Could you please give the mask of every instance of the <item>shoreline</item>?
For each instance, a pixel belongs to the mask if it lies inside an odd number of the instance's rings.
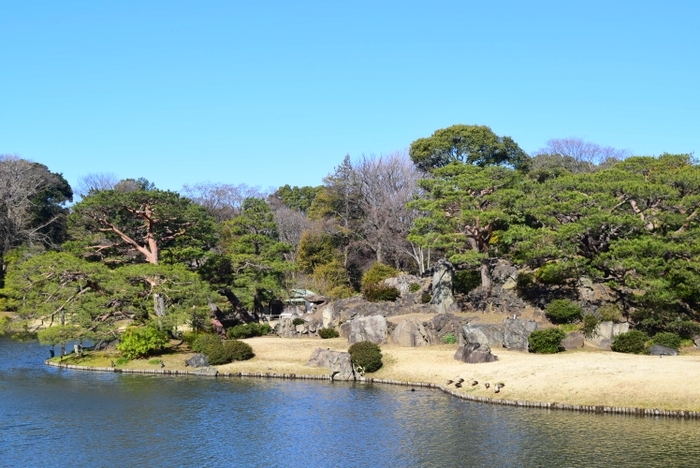
[[[665,382],[657,388],[653,387],[641,394],[631,392],[636,387],[619,388],[612,404],[603,400],[611,400],[610,395],[597,393],[600,389],[594,374],[596,368],[609,367],[607,376],[617,375],[631,380],[641,369],[651,381],[671,375],[685,382],[688,388],[693,387],[694,376],[678,372],[678,368],[688,371],[688,363],[699,369],[700,356],[669,357],[663,360],[650,357],[588,350],[552,355],[538,355],[495,349],[500,361],[484,364],[466,364],[451,359],[456,347],[451,345],[417,348],[403,348],[392,345],[382,345],[385,366],[371,377],[355,380],[360,383],[397,385],[409,387],[437,389],[451,396],[469,401],[488,404],[550,410],[561,410],[587,413],[700,420],[700,411],[695,410],[700,402],[700,389],[684,397],[689,405],[675,405],[664,396],[676,382]],[[271,378],[276,379],[332,381],[326,369],[305,367],[312,350],[322,346],[344,352],[348,345],[344,339],[323,340],[317,339],[285,339],[273,337],[243,339],[253,347],[257,356],[250,361],[242,361],[215,367],[222,378]],[[60,368],[87,371],[174,376],[207,376],[176,365],[172,354],[167,369],[144,368],[145,362],[135,361],[140,367],[102,367],[46,361],[47,365]],[[458,390],[441,385],[438,375],[470,375],[482,381],[493,380],[490,375],[497,374],[507,383],[504,392],[494,399],[481,387]],[[525,374],[539,377],[545,387],[568,381],[568,386],[559,385],[551,399],[526,397],[538,393],[530,381],[524,378]],[[439,356],[436,363],[430,359]],[[619,404],[626,399],[628,404]]]

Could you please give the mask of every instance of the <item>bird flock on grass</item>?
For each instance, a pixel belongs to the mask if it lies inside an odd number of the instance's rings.
[[[462,378],[457,378],[453,379],[447,379],[444,384],[447,386],[454,384],[455,388],[462,388],[462,384],[466,380]],[[498,382],[493,387],[495,393],[500,393],[501,389],[505,387],[505,384]],[[470,386],[475,387],[479,385],[479,383],[477,380],[473,380],[470,382]],[[491,383],[487,382],[483,384],[485,389],[491,388]]]

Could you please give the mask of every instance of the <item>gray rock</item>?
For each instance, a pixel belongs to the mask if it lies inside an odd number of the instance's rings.
[[[208,359],[205,355],[198,353],[193,356],[185,361],[186,366],[196,368],[204,367],[208,367],[209,365]]]
[[[377,344],[381,344],[385,342],[387,334],[387,323],[385,318],[380,315],[375,316],[354,318],[350,323],[350,332],[348,338],[348,342],[352,344],[363,341],[369,341]]]
[[[693,341],[696,348],[700,348],[700,335],[698,335],[693,337]]]
[[[496,361],[498,357],[492,354],[488,345],[476,343],[469,343],[459,347],[454,356],[455,359],[462,362],[475,364],[478,363],[483,363]]]
[[[603,350],[611,350],[611,346],[613,338],[621,333],[629,332],[629,323],[614,323],[610,321],[605,321],[599,323],[592,338],[585,340],[589,344]]]
[[[579,349],[584,347],[584,335],[579,332],[571,332],[567,333],[566,337],[561,341],[560,345],[566,350]]]
[[[436,343],[436,336],[433,327],[427,327],[421,322],[415,319],[407,319],[400,322],[391,334],[391,340],[398,345],[408,347],[417,347],[431,345]]]
[[[462,327],[462,337],[465,343],[478,343],[490,346],[503,346],[504,336],[504,330],[502,325],[496,324],[476,324],[468,323]]]
[[[528,338],[530,334],[538,328],[537,323],[533,320],[528,320],[514,319],[506,318],[503,323],[504,336],[503,341],[503,346],[508,349],[523,351],[528,351]]]
[[[218,370],[216,368],[212,367],[203,367],[190,372],[191,375],[207,376],[211,376],[214,377],[218,374]]]
[[[454,312],[457,308],[453,294],[453,267],[451,263],[444,259],[442,259],[435,265],[432,280],[432,303],[437,311],[440,313]]]
[[[405,295],[409,293],[409,288],[412,283],[422,285],[423,281],[422,279],[416,276],[412,275],[399,275],[401,276],[385,279],[384,284],[391,287],[398,289],[401,295]]]
[[[332,380],[355,380],[355,376],[351,360],[350,354],[346,352],[332,351],[328,349],[321,348],[317,348],[312,354],[306,366],[328,368]]]
[[[649,354],[655,356],[678,356],[679,352],[675,349],[659,345],[654,345],[649,348]]]

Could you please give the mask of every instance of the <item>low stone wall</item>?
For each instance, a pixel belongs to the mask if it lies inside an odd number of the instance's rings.
[[[597,405],[573,405],[554,402],[537,402],[503,399],[497,399],[475,396],[449,389],[437,384],[361,377],[357,380],[365,383],[395,385],[410,387],[436,389],[450,395],[464,400],[495,405],[510,406],[539,409],[571,411],[600,414],[614,414],[641,417],[658,417],[700,420],[700,412],[673,410],[603,406]],[[153,369],[124,369],[108,367],[94,367],[57,363],[46,360],[46,364],[54,367],[77,370],[133,374],[189,375],[194,376],[199,376],[196,371]],[[294,380],[332,380],[329,375],[286,374],[267,373],[230,372],[226,373],[219,373],[215,377],[238,378],[272,378]]]

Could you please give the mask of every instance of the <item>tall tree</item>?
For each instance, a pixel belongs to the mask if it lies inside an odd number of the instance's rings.
[[[215,241],[214,223],[202,207],[174,192],[153,189],[130,191],[105,190],[93,193],[74,206],[70,216],[71,234],[76,241],[71,244],[71,248],[80,251],[89,258],[93,258],[114,264],[146,262],[157,265],[162,259],[169,263],[198,261]]]
[[[450,127],[437,130],[428,138],[420,138],[411,144],[409,154],[414,163],[422,170],[426,172],[455,162],[459,163],[476,165],[482,167],[493,165],[505,165],[521,170],[527,170],[529,157],[515,142],[512,138],[507,136],[501,137],[497,135],[487,126],[469,125],[455,125]]]

